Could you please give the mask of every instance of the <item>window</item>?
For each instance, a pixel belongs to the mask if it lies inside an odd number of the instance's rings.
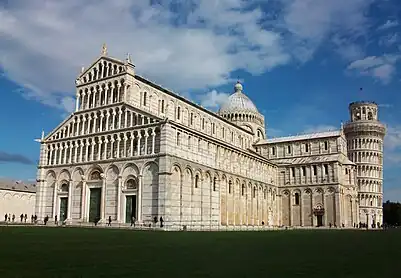
[[[225,129],[223,126],[222,131],[222,137],[224,140],[225,134]]]
[[[276,151],[276,148],[274,147],[271,148],[272,155],[275,155]]]
[[[257,197],[256,196],[256,187],[254,187],[253,190],[253,198]]]
[[[202,122],[202,129],[206,128],[205,127],[205,119],[203,117]]]
[[[212,123],[212,133],[215,134],[215,123]]]
[[[232,188],[232,183],[233,182],[229,181],[229,194],[231,194]]]
[[[245,192],[245,186],[243,183],[242,188],[241,195],[244,196]]]
[[[306,167],[304,166],[302,166],[302,176],[306,176]]]
[[[177,109],[177,120],[180,120],[181,112],[181,110],[179,106]]]
[[[309,152],[309,146],[307,142],[305,145],[305,152]]]
[[[324,143],[324,150],[328,150],[328,143],[326,140]]]
[[[190,116],[190,125],[193,125],[193,114],[191,111]]]
[[[289,154],[291,154],[291,148],[290,144],[287,148],[288,155]]]
[[[348,170],[349,169],[345,168],[345,174],[348,174]]]
[[[188,136],[188,148],[191,149],[191,136]]]
[[[324,165],[324,171],[325,175],[328,175],[328,165],[326,165],[328,164]]]
[[[177,136],[176,141],[177,139],[176,143],[178,147],[180,144],[180,134],[181,133],[177,132]]]
[[[295,177],[295,168],[293,167],[291,167],[291,176],[294,177]]]
[[[143,92],[143,106],[146,106],[147,104],[147,92]]]
[[[295,201],[295,205],[299,205],[300,203],[300,198],[299,193],[295,193],[294,198],[295,196],[294,201]]]
[[[197,174],[195,177],[195,188],[198,188],[199,182],[199,177]]]
[[[313,175],[315,175],[316,177],[317,173],[317,166],[315,165],[313,165]]]
[[[213,182],[213,191],[216,191],[216,187],[217,179],[218,178],[214,177]]]
[[[161,113],[165,113],[164,102],[164,100],[161,100]]]

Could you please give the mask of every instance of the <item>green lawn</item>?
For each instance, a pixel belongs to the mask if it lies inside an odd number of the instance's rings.
[[[264,232],[147,232],[105,229],[63,228],[23,227],[0,227],[0,278],[21,277],[174,277],[178,278],[207,277],[295,277],[328,277],[332,278],[343,277],[398,277],[400,272],[401,252],[401,231],[392,230],[386,231],[286,231]]]

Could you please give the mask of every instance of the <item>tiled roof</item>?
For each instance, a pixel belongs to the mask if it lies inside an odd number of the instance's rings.
[[[306,140],[313,139],[324,138],[340,136],[342,131],[338,130],[334,130],[336,131],[330,131],[315,133],[292,136],[283,137],[273,138],[268,139],[259,141],[257,144],[258,145],[276,143]]]
[[[16,180],[0,179],[0,189],[6,190],[17,191],[30,192],[35,193],[36,191],[36,182],[31,182],[33,183]]]
[[[353,162],[348,159],[345,155],[341,154],[333,154],[329,155],[323,155],[307,156],[290,158],[269,159],[275,164],[280,165],[287,164],[285,165],[311,164],[316,163],[316,164],[329,162],[338,161],[342,164],[354,164]]]

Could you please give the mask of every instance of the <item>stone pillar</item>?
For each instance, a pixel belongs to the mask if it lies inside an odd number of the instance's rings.
[[[58,185],[57,181],[55,181],[54,186],[53,204],[53,212],[52,210],[53,215],[52,217],[56,216],[57,214],[57,189]]]
[[[144,155],[147,155],[148,153],[147,146],[148,148],[148,136],[149,138],[148,130],[145,130],[144,141],[144,148],[145,152]]]
[[[102,182],[101,199],[101,206],[100,211],[102,223],[106,218],[105,211],[106,193],[106,179],[103,173],[102,178]]]
[[[120,134],[117,134],[117,141],[116,139],[117,144],[117,148],[116,152],[117,150],[116,158],[120,158],[120,147],[121,139]]]
[[[131,137],[130,152],[131,150],[130,156],[132,157],[134,154],[134,136],[135,138],[134,132],[131,131],[130,135]]]
[[[142,191],[143,193],[142,186],[142,175],[138,175],[138,207],[137,212],[138,210],[138,218],[137,216],[138,222],[142,222],[142,195],[143,197]]]
[[[68,193],[68,201],[67,216],[67,220],[70,221],[71,219],[72,202],[72,193],[73,183],[72,179],[69,180]]]
[[[122,113],[121,109],[119,109],[118,116],[118,121],[117,128],[120,129],[121,127]]]
[[[75,111],[76,113],[79,109],[80,96],[78,92],[77,91],[76,98],[76,102]]]
[[[140,155],[140,151],[141,139],[141,133],[140,132],[142,131],[138,131],[138,135],[137,150],[137,155],[139,156]]]
[[[100,113],[100,125],[99,123],[100,128],[99,131],[102,132],[103,130],[103,123],[104,115],[102,110]]]
[[[156,134],[155,129],[152,129],[152,155],[155,154],[155,144]]]
[[[122,180],[122,176],[118,176],[118,180],[117,197],[117,222],[120,223],[121,223],[121,198]]]
[[[111,130],[114,130],[115,128],[115,122],[117,113],[116,113],[114,109],[113,108],[112,117],[112,126]]]

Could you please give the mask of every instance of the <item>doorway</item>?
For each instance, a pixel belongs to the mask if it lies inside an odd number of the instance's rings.
[[[323,226],[323,215],[317,215],[317,226],[319,227]]]
[[[101,188],[91,188],[90,191],[90,195],[89,214],[89,222],[96,222],[101,219],[100,218],[101,198]]]
[[[137,218],[136,213],[136,195],[128,195],[130,196],[126,196],[126,210],[125,223],[131,223],[131,220],[133,216],[136,218]]]
[[[61,223],[67,219],[68,209],[68,198],[66,197],[62,197],[64,198],[60,198],[60,206],[59,213],[60,211],[59,219]]]

